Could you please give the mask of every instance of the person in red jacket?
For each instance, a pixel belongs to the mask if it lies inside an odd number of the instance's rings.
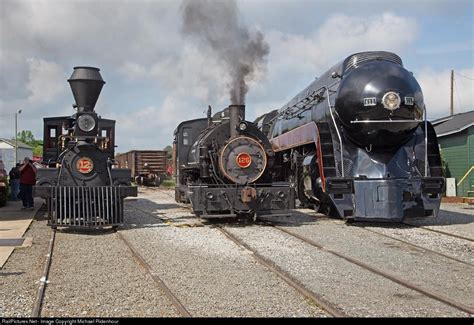
[[[27,157],[25,157],[24,162],[19,168],[20,172],[20,194],[22,201],[23,205],[23,209],[34,209],[34,204],[33,197],[32,188],[36,183],[36,172],[37,170],[33,163],[34,162]]]

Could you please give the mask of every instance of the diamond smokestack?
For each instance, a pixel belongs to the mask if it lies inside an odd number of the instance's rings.
[[[105,83],[100,73],[100,69],[92,67],[74,67],[74,72],[68,80],[70,86],[79,112],[86,111],[93,111],[102,88]]]

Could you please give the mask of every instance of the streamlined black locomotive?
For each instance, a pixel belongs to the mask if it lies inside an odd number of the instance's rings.
[[[285,179],[295,182],[297,197],[303,205],[315,207],[324,213],[352,220],[400,221],[408,217],[436,216],[439,210],[441,195],[444,190],[444,181],[439,150],[435,131],[426,118],[426,111],[421,88],[411,73],[405,69],[399,56],[389,52],[376,51],[353,54],[323,74],[278,111],[274,111],[257,119],[256,123],[266,130],[276,156],[275,165]]]
[[[48,167],[38,169],[37,183],[34,189],[35,195],[44,198],[47,204],[50,225],[54,228],[59,226],[72,227],[98,227],[111,226],[115,229],[123,223],[123,199],[128,196],[137,196],[137,188],[130,185],[131,174],[129,169],[122,169],[112,168],[114,164],[115,132],[115,121],[102,118],[93,110],[102,88],[105,83],[100,74],[99,69],[90,67],[76,67],[69,81],[76,103],[73,107],[78,110],[74,115],[57,117],[44,118],[43,157],[43,164]]]
[[[190,202],[194,213],[203,218],[252,217],[281,214],[288,215],[290,209],[294,208],[294,187],[289,183],[275,179],[273,171],[274,153],[267,138],[258,128],[255,124],[245,120],[245,105],[231,105],[211,118],[210,108],[207,118],[186,121],[179,124],[174,134],[174,157],[176,186],[175,191],[175,198],[177,202]]]

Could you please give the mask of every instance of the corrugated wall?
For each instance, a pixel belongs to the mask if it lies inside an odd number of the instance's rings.
[[[470,127],[470,128],[455,134],[450,135],[439,138],[438,140],[441,147],[443,156],[447,163],[447,177],[455,177],[456,185],[474,164],[474,127]],[[468,191],[474,191],[472,187],[474,180],[474,170],[457,188],[457,196],[468,196]]]

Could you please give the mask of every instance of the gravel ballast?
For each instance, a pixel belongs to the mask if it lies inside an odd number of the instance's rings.
[[[185,227],[169,225],[165,223],[157,224],[157,219],[146,214],[128,214],[135,228],[121,233],[129,240],[182,303],[193,316],[210,317],[284,317],[326,316],[326,314],[310,303],[301,295],[249,255],[248,251],[239,247],[217,230],[209,227]]]
[[[283,227],[302,236],[313,240],[328,248],[365,262],[370,265],[434,292],[441,294],[453,300],[471,306],[474,310],[474,282],[472,281],[473,267],[417,248],[364,230],[357,226],[336,223],[329,220],[321,220],[314,225],[304,225],[296,227]],[[431,233],[430,236],[439,237],[437,233]]]
[[[176,310],[160,289],[156,286],[151,277],[134,258],[128,248],[116,233],[100,231],[85,231],[79,233],[64,231],[57,233],[51,269],[43,307],[42,316],[49,317],[156,317],[178,316]]]
[[[4,266],[0,271],[0,317],[30,317],[38,289],[39,281],[42,276],[44,263],[45,264],[48,245],[51,235],[51,230],[46,224],[46,220],[38,221],[34,220],[25,234],[23,238],[32,237],[32,245],[28,247],[22,247],[16,248]]]
[[[445,304],[429,298],[418,292],[411,290],[326,252],[322,251],[276,229],[262,226],[246,227],[229,227],[225,228],[241,239],[265,257],[274,261],[277,265],[291,274],[313,291],[319,293],[325,299],[341,308],[348,316],[358,316],[419,317],[469,316],[467,314]]]

